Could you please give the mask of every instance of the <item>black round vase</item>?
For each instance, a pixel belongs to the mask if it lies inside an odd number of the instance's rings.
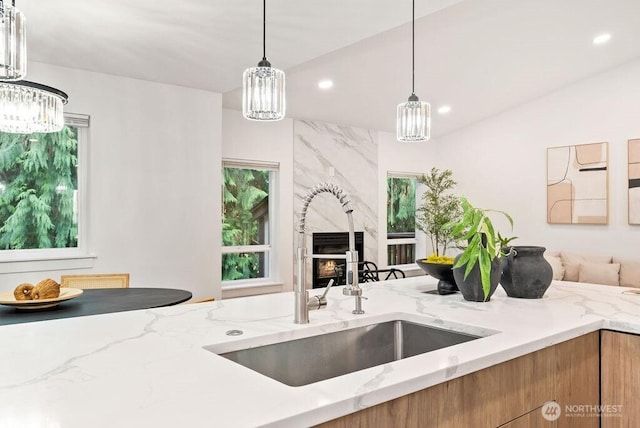
[[[423,260],[425,259],[419,259],[415,261],[425,273],[439,280],[437,287],[438,294],[445,295],[454,293],[458,291],[454,278],[451,264],[430,263]]]
[[[452,269],[456,283],[464,299],[469,301],[480,302],[489,301],[491,297],[496,290],[501,277],[501,264],[499,258],[495,258],[492,263],[491,267],[490,284],[490,288],[489,295],[485,298],[481,278],[479,266],[478,264],[475,265],[465,280],[464,276],[467,265]],[[455,257],[454,266],[460,256]]]
[[[503,272],[502,276],[501,283],[506,292],[509,297],[534,299],[537,298],[542,298],[551,283],[553,274],[551,265],[546,260],[543,256],[546,248],[534,246],[514,246],[504,248],[506,255],[502,261],[502,268]]]

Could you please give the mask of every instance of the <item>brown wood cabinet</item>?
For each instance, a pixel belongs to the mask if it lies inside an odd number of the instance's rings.
[[[363,410],[319,425],[323,427],[436,427],[440,428],[479,427],[491,427],[528,428],[557,426],[586,428],[599,426],[599,417],[568,417],[562,412],[558,421],[551,423],[542,417],[541,408],[547,401],[555,400],[563,410],[565,405],[581,405],[596,406],[600,403],[599,390],[599,332],[594,332],[482,370]]]
[[[608,331],[601,331],[601,380],[602,428],[639,426],[640,422],[640,407],[637,402],[640,397],[640,336],[631,334]]]
[[[550,421],[543,416],[542,411],[542,407],[533,410],[528,413],[517,418],[505,424],[500,426],[500,428],[553,428],[558,426],[558,420]]]

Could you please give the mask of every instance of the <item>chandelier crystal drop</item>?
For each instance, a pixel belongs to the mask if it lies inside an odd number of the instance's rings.
[[[18,82],[0,82],[0,132],[28,134],[33,133],[47,133],[60,131],[64,125],[63,105],[67,103],[67,94],[54,88],[28,81]]]
[[[397,131],[397,140],[400,142],[420,142],[430,140],[431,119],[430,114],[430,104],[426,102],[421,102],[415,94],[415,0],[412,3],[412,92],[407,102],[399,104],[397,108],[397,121],[396,125]]]
[[[276,121],[284,118],[286,109],[285,90],[285,73],[281,70],[272,67],[266,56],[266,0],[263,0],[263,57],[256,67],[246,69],[243,75],[243,113],[244,117],[250,120],[263,121]]]
[[[24,79],[26,75],[27,67],[26,24],[24,16],[15,6],[15,2],[9,2],[0,0],[0,81],[12,81]]]

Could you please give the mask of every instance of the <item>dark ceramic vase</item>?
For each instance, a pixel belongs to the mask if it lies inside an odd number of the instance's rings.
[[[537,298],[542,298],[551,283],[553,274],[551,266],[543,256],[546,249],[545,247],[530,246],[514,246],[504,248],[506,255],[502,261],[502,268],[503,272],[501,283],[506,292],[509,297],[534,299]]]
[[[466,266],[462,266],[457,268],[453,268],[453,272],[456,283],[465,300],[477,302],[482,302],[489,301],[496,289],[500,281],[501,275],[501,264],[499,258],[495,258],[492,263],[491,267],[490,284],[490,289],[489,294],[485,300],[480,273],[479,264],[475,265],[466,279],[464,277]],[[455,257],[454,266],[460,256]]]
[[[419,259],[415,261],[425,273],[439,280],[437,287],[438,293],[441,295],[451,294],[458,291],[454,278],[452,268],[452,264],[446,264],[430,263]]]

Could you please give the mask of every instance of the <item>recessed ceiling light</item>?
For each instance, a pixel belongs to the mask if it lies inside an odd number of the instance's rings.
[[[450,112],[451,110],[451,106],[447,105],[442,105],[444,106],[439,107],[437,111],[438,111],[439,114],[446,114]]]
[[[607,33],[605,33],[594,37],[593,42],[594,45],[601,45],[606,43],[611,39],[611,35]]]
[[[318,82],[318,87],[321,89],[328,89],[332,87],[333,87],[334,84],[332,80],[323,80]]]

